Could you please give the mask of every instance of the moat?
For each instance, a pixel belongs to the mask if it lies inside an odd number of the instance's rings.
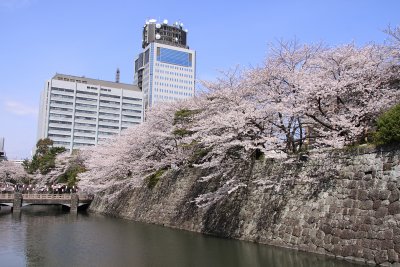
[[[0,250],[1,266],[172,266],[176,267],[183,266],[236,266],[313,267],[347,267],[360,265],[347,262],[328,257],[241,241],[217,238],[194,233],[120,219],[85,213],[73,214],[64,211],[58,206],[30,206],[23,208],[21,214],[12,214],[9,209],[2,207],[0,214]]]

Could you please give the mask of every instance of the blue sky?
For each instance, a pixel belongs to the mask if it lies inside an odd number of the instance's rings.
[[[389,25],[400,25],[400,0],[293,0],[237,1],[219,0],[185,1],[166,0],[140,1],[118,0],[106,1],[90,0],[0,0],[0,136],[5,136],[5,149],[10,159],[25,158],[30,156],[30,152],[36,142],[37,116],[40,92],[43,88],[45,81],[57,73],[62,73],[114,81],[117,66],[121,71],[121,82],[133,83],[133,60],[141,49],[141,31],[146,19],[153,18],[160,20],[167,19],[171,22],[181,21],[189,31],[189,46],[197,51],[197,79],[213,79],[218,75],[218,71],[237,65],[248,66],[256,66],[262,63],[267,51],[267,45],[279,39],[291,39],[296,37],[302,42],[307,43],[323,41],[330,45],[338,45],[351,42],[361,45],[371,42],[382,43],[386,37],[381,31]]]

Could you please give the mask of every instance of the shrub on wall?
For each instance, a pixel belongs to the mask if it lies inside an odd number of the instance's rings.
[[[374,139],[377,144],[385,144],[389,143],[400,142],[400,104],[396,105],[384,113],[378,118],[377,123],[377,130],[374,136]]]

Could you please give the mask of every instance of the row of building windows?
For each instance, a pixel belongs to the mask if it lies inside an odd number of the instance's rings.
[[[69,95],[65,95],[53,93],[51,93],[51,98],[68,99],[73,99],[74,97]]]
[[[140,116],[126,115],[122,115],[122,118],[139,119],[141,119],[141,117]]]
[[[74,133],[80,133],[95,134],[96,132],[97,131],[90,130],[76,129],[75,128]]]
[[[71,108],[66,108],[54,107],[50,107],[50,111],[60,111],[67,112],[71,112],[74,110]]]
[[[126,109],[122,109],[123,112],[137,113],[140,114],[142,113],[141,110],[134,110]]]
[[[57,114],[55,113],[50,112],[50,116],[56,118],[68,119],[72,119],[72,115]]]
[[[49,133],[49,136],[56,137],[60,137],[62,138],[69,137],[72,129],[68,128],[50,127],[49,128],[49,132],[52,131],[58,131],[58,133]],[[96,131],[94,130],[80,129],[74,129],[74,133],[79,133],[96,135]],[[99,129],[102,129],[103,131],[108,130],[119,130],[119,126],[115,126],[99,125]],[[129,125],[138,124],[137,122],[130,122],[124,121],[122,122],[126,125],[123,126]],[[115,132],[109,132],[107,133],[115,134]]]
[[[84,110],[76,109],[76,112],[88,114],[97,114],[97,111]]]
[[[51,91],[62,92],[74,93],[74,90],[73,89],[69,89],[63,88],[52,87],[51,89],[53,90]]]
[[[186,98],[184,97],[173,96],[161,95],[156,94],[153,96],[157,99],[173,100],[184,99]]]
[[[158,86],[170,87],[178,89],[186,90],[190,90],[190,92],[193,88],[191,87],[180,85],[166,83],[160,82],[155,82],[155,85]]]
[[[193,82],[191,81],[185,80],[174,78],[163,76],[155,75],[155,78],[158,79],[163,80],[176,82],[188,84],[193,84]]]
[[[72,102],[60,101],[55,100],[51,100],[50,103],[51,104],[56,104],[63,105],[72,106],[73,104]]]
[[[177,95],[186,96],[190,97],[194,95],[192,93],[184,92],[170,90],[162,89],[157,89],[156,91],[161,93],[165,93]]]
[[[142,107],[142,105],[140,104],[135,104],[127,103],[123,103],[122,106],[125,107],[136,107],[141,109]]]
[[[119,120],[105,119],[100,118],[99,121],[100,122],[117,123],[119,123]]]
[[[98,93],[96,92],[90,92],[78,90],[75,91],[78,93],[79,93],[87,95],[96,96],[97,98]]]
[[[57,92],[63,92],[74,93],[74,91],[73,89],[69,89],[63,88],[51,87],[52,91]],[[98,93],[92,92],[83,91],[79,90],[76,90],[76,92],[84,95],[91,96],[98,96]],[[117,95],[105,94],[101,93],[100,96],[101,97],[107,97],[117,99],[121,99],[121,96]],[[51,93],[52,97],[53,96],[72,99],[74,97],[69,95],[64,95],[55,93]],[[122,99],[124,100],[143,101],[139,98],[133,97],[122,96]],[[89,100],[90,101],[96,100],[97,102],[97,97],[96,99],[92,98],[83,98],[77,97],[77,99]]]
[[[115,135],[115,133],[100,131],[97,133],[100,135],[111,135],[109,136],[114,135]]]
[[[116,117],[117,118],[121,115],[117,114],[104,112],[99,112],[99,115],[107,116],[112,117]]]
[[[49,132],[50,130],[57,131],[71,132],[71,128],[67,128],[55,127],[49,127]]]
[[[83,140],[94,141],[95,139],[95,137],[80,136],[74,136],[74,140]]]
[[[115,126],[103,125],[99,125],[99,130],[101,128],[105,129],[103,128],[108,129],[117,129],[118,131],[119,127],[120,126]]]
[[[183,67],[167,64],[160,63],[156,63],[156,66],[162,67],[170,69],[180,70],[182,71],[193,72],[193,69],[191,68]]]
[[[77,102],[76,107],[80,107],[87,108],[97,109],[97,105],[88,104],[84,104],[78,103]]]
[[[54,123],[66,125],[72,125],[72,122],[63,121],[55,120],[49,120],[49,123]]]
[[[97,102],[97,99],[89,98],[80,97],[76,97],[76,100],[78,100],[90,102]]]
[[[108,107],[100,106],[100,111],[104,111],[102,110],[109,111],[118,111],[119,113],[120,108],[112,107]]]
[[[155,72],[158,73],[170,75],[184,77],[188,78],[192,78],[193,76],[191,74],[187,74],[173,71],[169,71],[161,69],[157,69],[156,67]]]

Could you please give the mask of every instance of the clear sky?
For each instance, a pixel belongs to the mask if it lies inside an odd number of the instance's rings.
[[[197,50],[197,79],[214,79],[218,74],[218,70],[227,69],[238,64],[244,66],[256,66],[262,63],[267,51],[267,44],[280,39],[291,39],[296,37],[302,42],[307,43],[323,41],[331,46],[351,42],[361,45],[370,42],[382,43],[386,37],[382,32],[389,24],[395,26],[400,24],[400,0],[257,0],[235,1],[229,0],[161,1],[157,0],[141,1],[119,0],[0,0],[0,136],[4,136],[6,153],[10,159],[27,158],[36,142],[37,118],[40,92],[43,88],[45,81],[57,73],[69,74],[114,81],[116,68],[120,67],[122,83],[133,83],[133,63],[135,56],[141,51],[141,31],[146,19],[154,18],[158,20],[168,19],[170,23],[180,20],[189,31],[188,41],[190,48]]]

